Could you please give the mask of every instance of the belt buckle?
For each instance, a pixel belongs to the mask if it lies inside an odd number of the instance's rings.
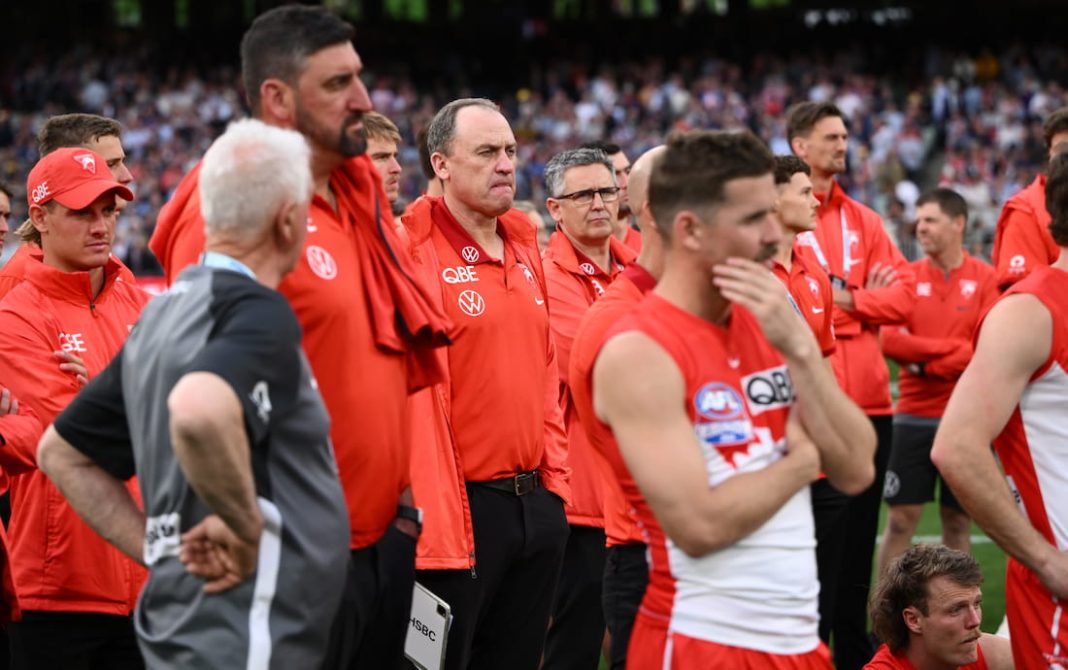
[[[526,473],[521,473],[514,478],[514,490],[516,496],[522,496],[528,494],[533,488],[526,489],[527,483],[537,475],[531,471]]]

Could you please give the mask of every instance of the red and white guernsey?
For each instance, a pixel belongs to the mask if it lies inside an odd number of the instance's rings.
[[[808,487],[803,487],[765,524],[739,542],[699,558],[690,558],[666,537],[643,498],[630,500],[649,539],[650,580],[639,615],[666,623],[669,632],[700,640],[774,654],[802,654],[818,648],[817,578],[813,520]],[[785,424],[795,396],[783,357],[768,344],[753,314],[735,305],[728,326],[720,327],[679,308],[653,293],[620,323],[615,332],[638,330],[652,338],[671,355],[686,381],[686,409],[705,459],[709,484],[713,488],[739,473],[759,471],[782,457],[785,452]]]
[[[1035,295],[1052,315],[1052,339],[1049,356],[1035,372],[1021,396],[1019,404],[994,444],[1017,502],[1035,529],[1049,542],[1062,551],[1068,551],[1068,420],[1064,417],[1068,403],[1068,272],[1045,266],[1035,268],[1029,275],[1011,287],[1005,295],[1021,293]],[[1017,668],[1048,667],[1057,664],[1068,666],[1068,615],[1062,602],[1049,594],[1035,576],[1011,558],[1006,582],[1013,586],[1007,607]],[[1020,658],[1029,660],[1021,665]]]

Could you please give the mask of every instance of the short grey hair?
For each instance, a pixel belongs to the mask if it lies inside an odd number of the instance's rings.
[[[616,184],[613,164],[605,152],[597,148],[577,148],[562,151],[553,156],[546,165],[544,171],[544,178],[549,197],[557,197],[563,193],[565,173],[569,168],[600,164],[605,166],[612,180],[614,187]]]
[[[474,106],[486,108],[496,112],[500,111],[499,106],[491,100],[483,98],[465,98],[455,100],[447,104],[438,111],[429,124],[427,131],[427,146],[429,155],[440,153],[449,156],[450,146],[455,135],[455,122],[457,114],[461,109]]]
[[[215,140],[204,156],[198,179],[202,213],[207,234],[223,234],[245,240],[254,239],[285,202],[290,201],[303,205],[310,201],[313,185],[310,169],[310,150],[304,137],[298,132],[271,126],[253,118],[231,123],[225,133]]]

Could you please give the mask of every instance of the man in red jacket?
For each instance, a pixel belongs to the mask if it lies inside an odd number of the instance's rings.
[[[1036,267],[1050,265],[1059,258],[1060,248],[1049,233],[1050,215],[1046,207],[1045,192],[1046,176],[1042,173],[1027,187],[1010,198],[1005,204],[997,222],[992,257],[997,273],[999,287],[1004,290],[1027,275]],[[1050,158],[1061,150],[1068,150],[1068,106],[1054,111],[1046,120],[1043,126],[1043,134]]]
[[[372,106],[361,78],[363,64],[351,41],[354,28],[323,7],[283,5],[265,13],[255,20],[242,40],[242,75],[253,114],[267,124],[302,132],[310,147],[314,186],[304,250],[296,267],[278,286],[301,322],[304,348],[331,418],[331,437],[349,512],[351,560],[346,588],[333,632],[327,667],[392,668],[402,665],[414,577],[415,538],[419,535],[420,517],[412,503],[409,468],[411,449],[407,427],[407,394],[439,378],[440,368],[428,351],[447,342],[448,323],[403,252],[381,179],[367,154],[361,118]],[[184,178],[172,200],[163,209],[150,244],[171,280],[186,266],[197,262],[205,246],[198,185],[199,165]]]
[[[4,356],[0,358],[0,377],[19,401],[37,417],[37,432],[71,401],[82,383],[55,364],[51,353],[59,350],[79,356],[91,377],[103,369],[121,346],[149,297],[125,279],[111,253],[117,196],[130,201],[134,195],[111,176],[105,158],[86,149],[66,148],[49,153],[31,170],[27,185],[30,219],[41,240],[42,258],[27,257],[24,280],[0,302],[0,328],[6,335]],[[144,570],[105,542],[80,520],[35,463],[37,435],[8,440],[0,450],[0,461],[11,478],[12,515],[9,537],[15,587],[24,618],[10,627],[12,658],[16,667],[71,667],[91,658],[93,668],[139,668],[143,665],[129,617],[145,576]]]
[[[547,639],[543,669],[590,668],[597,664],[604,633],[604,620],[601,603],[601,586],[605,557],[605,539],[601,470],[577,415],[568,377],[571,347],[581,318],[637,254],[612,234],[621,193],[607,155],[598,149],[568,149],[553,156],[545,166],[548,211],[558,226],[543,256],[548,290],[550,325],[556,347],[560,380],[560,398],[568,444],[568,462],[571,468],[572,504],[565,508],[571,528]]]
[[[879,574],[883,574],[893,559],[909,547],[925,503],[934,500],[937,472],[930,460],[930,451],[939,422],[957,379],[972,357],[972,338],[980,320],[998,296],[993,267],[963,250],[963,234],[969,214],[964,198],[950,189],[938,188],[917,199],[917,237],[927,257],[911,264],[917,278],[915,304],[912,314],[901,326],[885,326],[881,332],[883,351],[902,366],[899,378],[900,393],[893,420],[893,443],[883,492],[890,510],[878,558]],[[970,549],[971,522],[943,480],[939,495],[943,544],[967,553]]]
[[[419,198],[402,218],[420,271],[439,283],[439,301],[458,327],[454,345],[439,354],[447,367],[447,380],[413,396],[411,413],[413,446],[413,489],[417,503],[426,509],[426,528],[418,543],[418,581],[451,605],[454,618],[447,645],[446,669],[537,669],[567,536],[563,506],[570,496],[565,441],[559,407],[559,378],[549,320],[545,278],[533,226],[527,216],[514,208],[516,140],[506,119],[491,100],[459,99],[440,109],[428,129],[428,144],[436,173],[444,185],[443,198]]]
[[[815,195],[820,201],[816,231],[798,240],[801,251],[832,279],[836,349],[831,359],[838,383],[871,419],[878,436],[875,483],[860,495],[848,500],[825,480],[815,483],[813,493],[820,584],[820,635],[826,642],[832,635],[836,666],[842,670],[858,670],[871,656],[872,650],[865,623],[873,552],[885,469],[890,449],[892,408],[889,387],[889,371],[879,347],[878,326],[903,321],[911,311],[915,279],[907,263],[887,234],[877,213],[849,197],[833,177],[845,171],[848,134],[841,111],[834,104],[805,102],[797,105],[788,114],[787,133],[793,152],[810,166]]]

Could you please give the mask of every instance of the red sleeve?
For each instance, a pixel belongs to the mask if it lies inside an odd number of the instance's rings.
[[[926,362],[947,354],[959,347],[962,341],[938,337],[928,337],[913,335],[905,326],[883,326],[880,330],[881,343],[884,354],[898,362],[904,364]]]
[[[953,381],[959,378],[969,363],[974,353],[971,341],[953,340],[956,345],[953,350],[942,356],[936,358],[927,363],[924,368],[925,375]]]
[[[1004,289],[1026,276],[1036,267],[1048,264],[1045,243],[1041,236],[1042,231],[1038,228],[1031,213],[1014,208],[1005,213],[1003,228],[1000,239],[996,270],[998,287]]]
[[[834,307],[833,298],[833,289],[829,281],[820,281],[820,295],[825,313],[825,317],[823,321],[823,326],[816,334],[819,346],[824,357],[829,357],[835,352],[837,348],[832,316]]]
[[[43,433],[43,428],[32,409],[20,403],[19,412],[0,417],[0,468],[9,475],[18,475],[36,468],[36,452],[38,443]]]
[[[570,479],[570,469],[567,464],[567,440],[559,397],[560,383],[554,343],[550,339],[547,360],[547,374],[544,404],[544,436],[545,444],[539,470],[543,485],[562,499],[567,505],[571,502]]]
[[[568,369],[572,344],[582,318],[591,305],[580,285],[569,275],[549,266],[552,262],[546,262],[546,277],[548,292],[549,324],[556,347],[557,366],[561,385],[568,384]]]
[[[911,313],[914,299],[916,278],[913,269],[886,233],[878,219],[865,219],[869,242],[866,266],[869,270],[877,263],[883,266],[892,265],[898,275],[893,283],[885,287],[871,290],[863,288],[853,289],[854,309],[849,313],[870,325],[899,323],[907,319]]]

